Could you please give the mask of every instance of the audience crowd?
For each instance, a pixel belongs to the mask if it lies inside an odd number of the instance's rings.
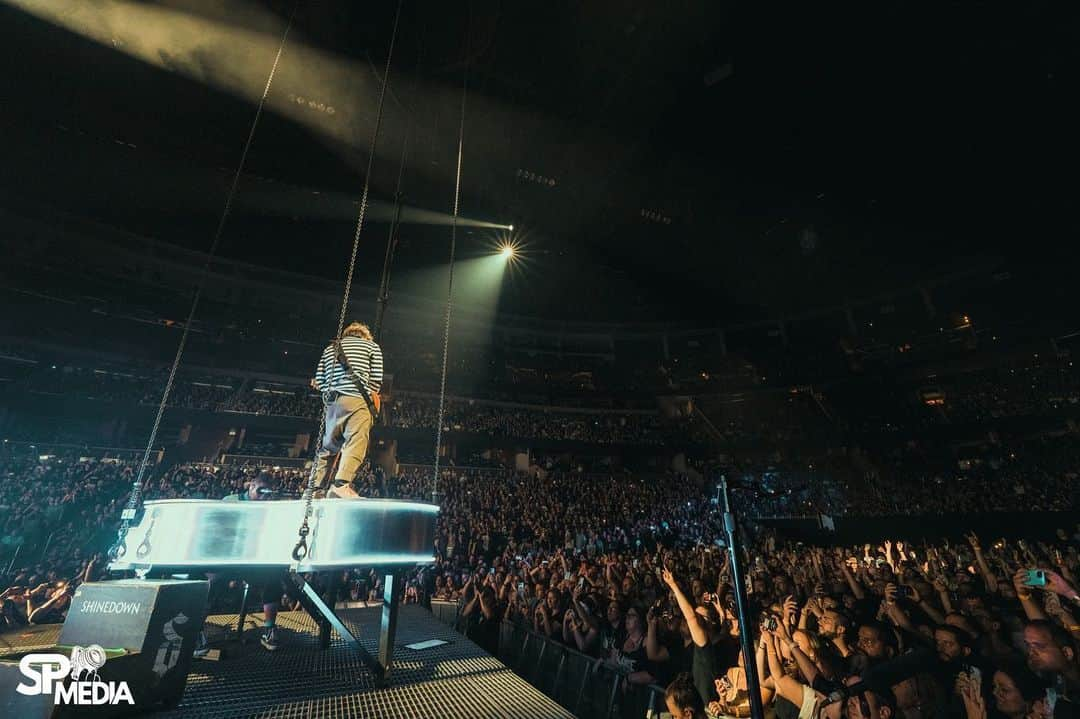
[[[762,528],[745,527],[749,627],[741,624],[735,610],[728,559],[714,507],[702,496],[687,495],[685,478],[667,477],[643,482],[609,477],[505,476],[479,474],[444,477],[443,520],[436,546],[438,562],[427,582],[436,599],[458,601],[464,630],[483,647],[498,650],[501,623],[511,622],[592,658],[619,682],[618,705],[630,712],[641,707],[634,697],[634,685],[666,685],[667,708],[677,716],[749,716],[749,698],[739,635],[750,633],[763,704],[778,716],[955,717],[977,719],[1004,714],[1019,717],[1075,716],[1080,693],[1078,573],[1080,569],[1080,525],[1058,528],[1054,541],[1011,541],[970,535],[962,542],[908,538],[854,546],[812,546],[789,542]],[[424,476],[403,477],[397,491],[422,494]],[[1063,508],[1074,509],[1074,495],[1066,494]]]
[[[589,658],[586,680],[605,686],[622,716],[640,716],[642,692],[659,685],[667,712],[682,719],[750,716],[750,669],[769,716],[783,719],[1067,719],[1080,711],[1080,524],[1076,523],[1080,381],[1068,336],[1039,341],[1047,353],[1002,347],[987,324],[976,331],[965,315],[961,328],[939,326],[940,341],[881,339],[863,328],[858,341],[834,330],[750,337],[672,342],[625,338],[575,353],[548,332],[510,332],[498,341],[456,345],[449,390],[487,401],[449,398],[442,408],[427,392],[445,382],[438,327],[391,337],[384,348],[398,392],[387,397],[385,424],[398,429],[472,433],[434,477],[428,443],[401,441],[396,473],[366,464],[353,482],[361,496],[439,500],[433,563],[407,576],[405,601],[454,603],[461,630],[495,654],[508,626]],[[119,271],[105,260],[71,273],[24,261],[10,279],[28,291],[9,295],[11,319],[33,318],[42,331],[29,349],[6,333],[29,331],[20,321],[6,324],[0,355],[0,400],[19,393],[23,407],[85,399],[129,405],[99,418],[97,408],[42,429],[61,409],[22,421],[12,401],[0,407],[0,633],[62,622],[80,583],[108,577],[105,558],[140,467],[130,453],[52,448],[20,441],[82,442],[99,425],[137,423],[131,405],[157,406],[169,373],[154,358],[171,357],[188,297],[137,264]],[[229,305],[196,324],[168,403],[174,408],[319,421],[323,403],[305,375],[326,337],[295,308],[275,313],[261,303]],[[171,461],[167,452],[145,474],[144,499],[223,498],[260,486],[274,487],[272,499],[300,496],[309,475],[306,469]],[[730,559],[715,483],[721,471],[731,482],[749,612],[737,612]],[[245,427],[234,453],[271,457],[300,450],[293,421],[285,430]],[[370,567],[308,579],[320,586],[344,586],[337,599],[380,597],[380,576]],[[526,472],[506,467],[478,440],[484,437],[531,439],[532,465]],[[831,522],[862,517],[875,541],[853,544]],[[684,471],[624,471],[617,463],[661,461]],[[656,406],[657,395],[679,418],[610,408]],[[797,540],[791,527],[811,517],[823,527]],[[557,453],[563,440],[593,444],[587,451]],[[1037,519],[1022,527],[1005,523],[1019,512]],[[297,609],[295,598],[281,597],[282,608]],[[707,451],[708,462],[682,454]],[[564,396],[578,411],[557,408]],[[902,321],[904,337],[919,325]]]
[[[501,627],[508,622],[594,660],[593,681],[617,682],[616,707],[626,716],[637,715],[644,685],[663,686],[666,708],[678,717],[749,716],[749,697],[740,637],[750,637],[762,701],[776,717],[939,717],[1041,719],[1075,716],[1080,694],[1080,595],[1080,524],[1031,527],[1020,540],[970,534],[964,540],[926,539],[916,520],[931,515],[975,515],[1008,511],[1073,512],[1080,442],[1067,436],[992,443],[963,452],[910,442],[883,452],[844,448],[810,454],[793,450],[725,458],[720,465],[691,465],[685,473],[621,473],[594,461],[538,456],[529,472],[496,466],[444,467],[435,483],[430,466],[404,465],[392,476],[366,464],[354,483],[362,496],[428,499],[438,490],[441,509],[433,552],[437,562],[407,578],[406,601],[456,601],[461,629],[485,648],[498,651]],[[137,470],[136,461],[9,442],[0,449],[0,630],[62,621],[78,584],[106,576],[103,553],[110,544]],[[664,429],[642,415],[559,415],[450,401],[446,428],[580,439],[600,443],[662,441]],[[818,515],[833,517],[903,515],[915,518],[908,534],[861,545],[793,543],[757,521],[766,517]],[[149,469],[145,498],[221,498],[244,491],[256,467],[189,463]],[[741,520],[750,609],[745,627],[735,611],[728,557],[712,480],[720,470],[733,480],[735,509]],[[182,400],[248,412],[255,404],[227,404],[246,392],[270,412],[308,393],[280,394],[264,386],[200,381],[183,385]],[[435,421],[433,401],[411,397],[395,402],[390,414],[399,427],[424,427]],[[346,600],[379,596],[380,577],[367,568],[344,573]],[[308,477],[302,467],[267,470],[279,497],[298,496]],[[282,608],[296,609],[296,601],[283,595]],[[497,464],[480,455],[468,464]]]
[[[935,414],[938,422],[977,422],[1002,418],[1041,414],[1080,404],[1080,374],[1067,362],[1044,354],[1041,358],[1038,354],[1024,360],[972,370],[945,377],[935,387],[944,392],[946,402],[944,410]]]
[[[659,415],[655,413],[618,414],[608,413],[584,414],[565,411],[493,405],[449,398],[444,405],[443,430],[478,433],[506,437],[525,437],[543,440],[570,440],[601,444],[663,444],[667,436]],[[394,426],[404,428],[434,428],[438,421],[438,399],[408,395],[395,400],[392,407],[391,421]]]
[[[1008,419],[1057,416],[1080,409],[1080,368],[1067,358],[1036,357],[1021,361],[927,377],[902,383],[846,382],[829,389],[824,395],[825,404],[847,432],[861,434],[904,433],[913,434],[951,425],[984,424],[992,426]]]

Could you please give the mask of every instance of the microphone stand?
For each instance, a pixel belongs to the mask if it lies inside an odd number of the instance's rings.
[[[749,620],[741,556],[737,537],[738,533],[734,516],[731,510],[728,483],[725,475],[721,475],[718,488],[722,505],[722,517],[727,540],[735,599],[736,612],[739,620],[739,633],[752,719],[764,719],[764,712],[761,695],[752,635],[752,625]]]

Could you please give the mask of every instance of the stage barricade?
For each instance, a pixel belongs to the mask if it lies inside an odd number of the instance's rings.
[[[444,624],[452,627],[458,630],[457,623],[459,607],[459,603],[455,601],[431,600],[431,610],[434,617]]]
[[[591,657],[523,627],[505,621],[500,628],[498,658],[547,696],[578,716],[632,719],[664,716],[663,688],[657,685],[643,686],[627,686],[622,672]]]

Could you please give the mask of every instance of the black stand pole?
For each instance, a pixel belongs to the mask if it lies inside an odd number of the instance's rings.
[[[731,510],[728,484],[725,476],[721,474],[719,488],[722,501],[722,514],[727,541],[735,598],[736,611],[738,616],[740,641],[744,662],[744,666],[752,719],[764,719],[764,712],[761,699],[760,682],[757,671],[752,632],[753,626],[749,620],[742,564],[737,537],[737,529],[734,516]]]

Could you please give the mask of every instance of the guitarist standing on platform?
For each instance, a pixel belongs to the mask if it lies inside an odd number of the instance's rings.
[[[310,385],[321,392],[325,408],[325,430],[316,456],[314,468],[317,486],[326,488],[330,456],[340,453],[334,472],[334,483],[327,492],[327,498],[359,498],[352,486],[353,478],[366,457],[371,429],[379,414],[379,392],[383,378],[383,354],[366,324],[354,322],[345,328],[341,338],[330,343],[323,353]]]

